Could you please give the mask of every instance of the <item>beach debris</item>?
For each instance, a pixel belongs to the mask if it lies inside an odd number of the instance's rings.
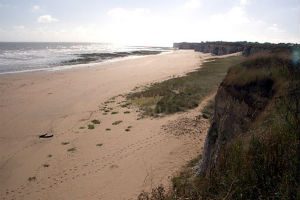
[[[123,122],[122,120],[120,120],[113,122],[112,125],[117,125]]]
[[[52,133],[46,133],[39,135],[39,138],[50,138],[54,136]]]
[[[76,151],[76,147],[74,147],[67,150],[69,152],[75,152]]]
[[[33,177],[29,177],[28,180],[28,181],[32,182],[30,181],[36,181],[36,177],[34,175]]]

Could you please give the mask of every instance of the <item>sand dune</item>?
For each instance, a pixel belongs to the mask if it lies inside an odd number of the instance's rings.
[[[121,95],[127,93],[136,87],[165,79],[175,75],[181,75],[197,68],[208,55],[189,51],[175,51],[171,53],[99,64],[99,66],[52,72],[41,72],[5,75],[0,76],[0,194],[0,199],[135,199],[141,190],[148,190],[160,183],[168,185],[170,177],[174,173],[189,160],[199,153],[208,126],[205,120],[189,134],[172,134],[172,124],[183,117],[194,120],[202,105],[197,109],[193,111],[157,119],[146,118],[140,120],[137,108],[121,106],[125,98]],[[54,138],[40,139],[37,135],[50,131],[54,134]],[[101,124],[95,124],[95,129],[86,129],[93,119],[101,120]],[[103,110],[104,106],[113,109],[105,115]],[[117,121],[123,121],[116,125],[112,124]],[[198,130],[203,129],[202,133]]]

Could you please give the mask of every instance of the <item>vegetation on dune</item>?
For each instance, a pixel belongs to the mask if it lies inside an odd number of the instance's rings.
[[[231,93],[239,100],[244,101],[248,100],[253,105],[259,107],[260,103],[256,95],[264,90],[257,90],[251,85],[256,84],[264,83],[270,80],[272,95],[268,97],[268,105],[251,124],[250,128],[229,141],[225,141],[219,150],[219,152],[216,164],[203,176],[195,175],[194,166],[199,163],[196,159],[190,164],[185,167],[180,174],[172,179],[173,186],[170,192],[166,193],[161,185],[150,193],[142,192],[138,199],[165,200],[192,199],[190,200],[208,199],[300,199],[300,81],[300,63],[293,61],[288,53],[280,54],[266,54],[262,54],[247,58],[244,62],[231,68],[228,74],[222,83],[228,87],[233,87],[238,88],[245,87],[249,89],[248,94]],[[259,97],[265,97],[261,93]],[[269,87],[267,83],[264,87]]]
[[[145,114],[151,116],[156,116],[159,114],[169,114],[197,107],[199,102],[212,91],[216,90],[218,86],[226,74],[229,67],[242,62],[243,58],[242,56],[233,56],[223,59],[217,58],[203,64],[202,67],[193,72],[188,73],[186,76],[173,78],[162,82],[153,84],[142,91],[133,93],[128,95],[127,99],[134,104],[140,107]]]
[[[100,120],[95,119],[91,121],[93,124],[100,124],[101,123]]]
[[[88,129],[94,129],[95,128],[94,124],[88,124]]]

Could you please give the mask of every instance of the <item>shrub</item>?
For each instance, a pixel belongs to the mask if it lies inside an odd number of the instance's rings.
[[[100,124],[101,122],[99,120],[95,119],[91,121],[93,124]]]
[[[94,129],[95,128],[94,124],[88,124],[88,129]]]

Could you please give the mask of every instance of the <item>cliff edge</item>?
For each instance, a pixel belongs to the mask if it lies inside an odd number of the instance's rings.
[[[216,95],[214,117],[206,139],[202,160],[198,164],[198,174],[203,185],[201,189],[202,193],[201,197],[217,199],[221,196],[226,195],[232,199],[299,199],[300,163],[300,69],[299,58],[296,63],[293,54],[279,53],[264,53],[250,57],[242,64],[232,67],[221,84]]]

